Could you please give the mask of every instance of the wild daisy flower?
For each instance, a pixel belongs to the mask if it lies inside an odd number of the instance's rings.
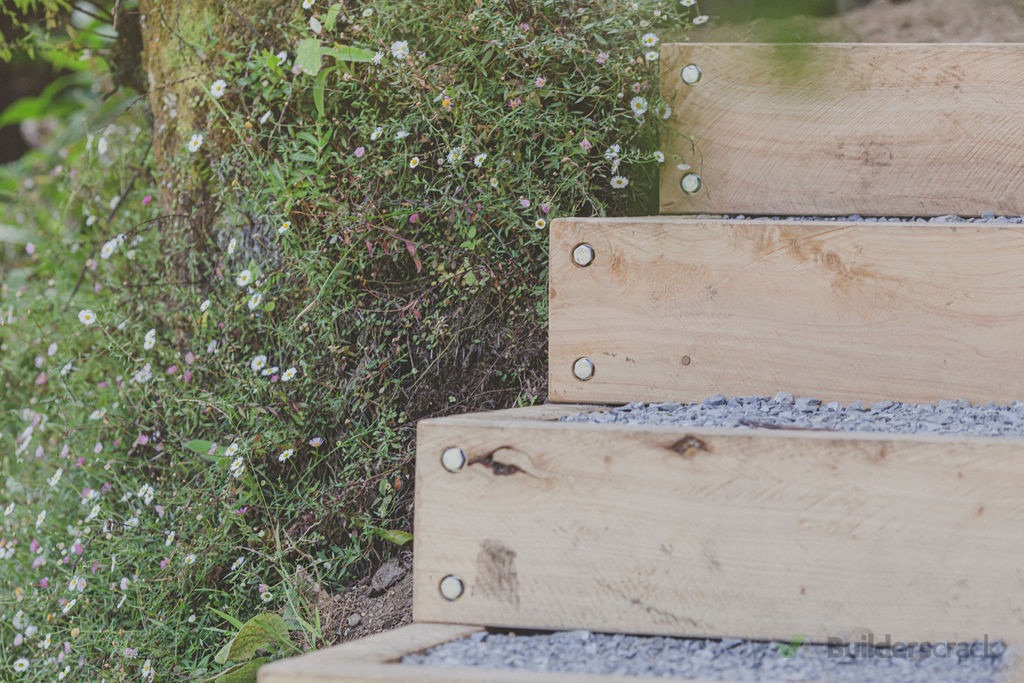
[[[237,247],[237,238],[232,238],[229,242],[227,249],[227,253],[230,255],[234,253]]]
[[[97,319],[93,311],[89,309],[82,309],[78,314],[78,320],[84,325],[89,326],[95,323]]]
[[[183,561],[185,566],[189,566],[193,565],[196,561],[196,554],[188,554]]]
[[[302,8],[307,10],[309,9],[315,4],[315,0],[303,0],[302,4]]]
[[[278,229],[278,234],[282,234],[290,229],[291,225],[290,221],[285,221]]]
[[[288,59],[288,53],[285,51],[281,51],[276,54],[276,59],[279,66],[284,64]],[[262,120],[261,123],[265,123]]]
[[[481,167],[487,158],[487,153],[481,153],[474,156],[473,162],[476,167]]]
[[[202,134],[195,133],[191,136],[188,144],[188,148],[189,152],[194,153],[198,151],[201,147],[203,143],[204,139]]]
[[[63,614],[66,614],[71,611],[77,603],[77,598],[73,598],[73,599],[69,601],[63,606],[62,611]],[[50,637],[48,634],[44,647],[48,646]]]
[[[258,354],[251,360],[250,365],[251,369],[255,372],[262,370],[267,364],[267,356],[263,354]]]
[[[205,312],[210,308],[211,302],[209,299],[205,299],[201,304],[200,306],[200,310],[201,312]]]
[[[680,0],[680,4],[684,7],[690,7],[695,5],[696,4],[696,0]]]
[[[240,456],[234,459],[229,467],[229,471],[232,475],[236,479],[240,478],[244,472],[245,467],[243,458]]]
[[[630,107],[635,117],[640,117],[647,111],[648,105],[647,100],[639,95],[631,99],[630,103]]]
[[[400,130],[396,132],[394,140],[398,140],[403,139],[409,136],[410,132],[406,130]]]
[[[165,546],[171,546],[174,542],[176,533],[172,530],[166,538],[165,542]]]
[[[261,303],[263,294],[260,292],[255,292],[249,299],[247,305],[250,310],[253,310],[258,307]]]
[[[629,183],[628,179],[622,176],[614,176],[610,182],[611,186],[616,189],[622,189],[626,187]]]
[[[284,372],[281,377],[282,381],[288,381],[294,377],[297,373],[297,369],[294,367],[288,367]]]
[[[657,61],[659,57],[659,52],[651,50],[645,53],[645,57],[646,61],[650,62]]]
[[[294,453],[294,449],[289,448],[280,453],[278,458],[279,462],[284,462],[288,460]]]
[[[4,511],[4,515],[6,516],[10,516],[13,512],[15,508],[16,507],[14,502],[10,502],[5,508]]]
[[[238,274],[236,278],[236,282],[238,286],[243,287],[249,285],[252,281],[253,277],[252,273],[249,269],[245,269]]]
[[[148,484],[144,484],[137,493],[137,496],[143,500],[144,505],[149,505],[152,501],[155,495],[155,491],[152,486]]]
[[[371,141],[375,141],[380,138],[384,131],[383,127],[376,127],[370,136]]]
[[[643,35],[641,39],[642,44],[647,47],[654,47],[659,41],[659,37],[655,34],[650,32]]]
[[[499,184],[499,182],[497,178],[492,177],[491,179],[490,177],[489,184],[490,184],[492,188],[498,188]]]
[[[222,79],[217,79],[211,86],[211,95],[216,98],[220,98],[225,94],[226,90],[226,82]]]
[[[87,523],[98,517],[100,510],[100,504],[95,504],[92,508],[87,516],[84,521]]]
[[[90,414],[89,419],[92,420],[97,420],[101,419],[105,416],[107,412],[106,408],[100,408],[95,410]]]
[[[268,591],[263,591],[260,595],[262,602],[266,603],[271,601],[273,597],[272,593]]]
[[[144,350],[148,350],[152,349],[155,345],[156,341],[156,333],[155,329],[150,329],[146,334],[144,340]]]
[[[463,148],[460,144],[451,149],[447,155],[447,159],[449,163],[454,163],[460,161],[463,155]]]
[[[408,41],[397,41],[391,44],[390,49],[391,55],[396,59],[405,59],[409,54]]]
[[[15,672],[20,673],[25,671],[29,668],[30,664],[28,659],[24,658],[18,658],[14,663],[13,667]]]
[[[653,152],[653,157],[657,162],[662,163],[665,161],[665,157],[664,153],[659,150]]]
[[[605,152],[604,155],[605,160],[611,161],[619,157],[621,150],[621,146],[617,144],[610,146]]]
[[[534,227],[538,229],[542,229],[546,227],[546,220],[542,218],[538,218],[534,223]]]
[[[155,678],[155,671],[151,663],[150,659],[145,660],[141,673],[144,679],[151,681]],[[306,0],[306,2],[310,2],[311,5],[313,0]]]
[[[372,64],[379,65],[384,57],[384,53],[380,51],[376,51],[371,60]]]
[[[271,366],[262,370],[261,375],[264,376],[270,376],[277,373],[279,370],[279,366]]]
[[[600,51],[595,59],[597,63],[602,65],[606,63],[609,56],[608,52]]]
[[[237,453],[239,449],[239,444],[236,442],[231,443],[225,450],[225,457],[232,457]]]
[[[51,488],[55,487],[59,482],[63,474],[63,468],[58,467],[54,473],[49,479],[48,483]]]
[[[37,516],[37,519],[35,525],[35,529],[39,529],[45,521],[46,517],[46,510],[42,510]]]
[[[412,169],[416,168],[420,163],[420,161],[419,157],[415,156],[413,156],[409,163],[409,167]]]
[[[245,556],[239,556],[233,563],[230,568],[231,571],[235,571],[244,565],[245,561]]]
[[[309,441],[309,445],[317,449],[323,443],[324,439],[320,437],[315,437]]]
[[[706,15],[701,15],[693,18],[693,25],[701,25],[707,22],[710,18]]]
[[[105,260],[110,258],[113,254],[118,244],[117,240],[113,239],[106,242],[102,245],[100,252],[100,257]]]

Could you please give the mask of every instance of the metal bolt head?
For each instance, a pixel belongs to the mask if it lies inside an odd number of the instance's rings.
[[[581,267],[585,267],[591,264],[595,258],[595,249],[589,244],[585,243],[581,243],[574,248],[572,252],[572,257],[575,264]]]
[[[449,447],[443,453],[441,457],[441,462],[444,468],[450,472],[455,473],[460,471],[464,466],[467,459],[463,450],[456,447]]]
[[[591,379],[595,372],[595,364],[588,358],[584,357],[576,360],[573,366],[573,372],[576,378],[583,382]]]
[[[464,585],[462,580],[458,577],[454,575],[447,575],[440,580],[439,588],[441,595],[446,599],[450,601],[457,600],[464,593]]]
[[[701,189],[702,183],[701,177],[695,173],[687,173],[680,179],[680,186],[683,192],[690,195],[697,193]]]
[[[686,84],[692,86],[696,84],[701,80],[702,74],[700,67],[694,64],[688,64],[681,69],[680,76],[682,81]]]

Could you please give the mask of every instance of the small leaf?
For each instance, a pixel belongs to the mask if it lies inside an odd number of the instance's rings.
[[[319,35],[323,29],[322,24],[316,16],[312,16],[309,21],[310,28],[314,33]]]
[[[325,20],[325,26],[328,31],[334,31],[336,27],[337,18],[342,8],[341,3],[335,3],[328,10]]]
[[[324,95],[326,80],[329,70],[322,70],[317,76],[313,86],[313,95],[316,108],[321,119],[325,118],[325,110]]]
[[[228,661],[243,661],[251,658],[261,648],[271,645],[288,641],[288,626],[282,617],[275,613],[263,613],[254,617],[245,623],[231,642],[228,657]]]
[[[324,52],[332,56],[341,61],[360,62],[370,62],[373,60],[375,53],[365,49],[335,44],[333,48],[325,48]]]
[[[413,534],[400,530],[395,529],[391,530],[385,529],[376,529],[375,532],[378,536],[385,540],[400,546],[405,544],[413,539]]]
[[[321,68],[322,47],[316,38],[305,38],[298,46],[296,57],[296,64],[307,73],[313,76],[317,75]]]
[[[201,455],[207,455],[214,444],[214,441],[206,440],[193,439],[185,444],[185,448],[193,451]]]
[[[232,641],[228,641],[217,653],[214,658],[214,662],[222,665],[227,663],[230,652]]]

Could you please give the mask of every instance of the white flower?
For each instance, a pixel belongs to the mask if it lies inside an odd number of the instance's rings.
[[[680,0],[680,4],[684,7],[690,7],[695,5],[696,4],[696,0]]]
[[[24,658],[20,658],[15,661],[13,665],[14,671],[20,673],[25,671],[29,668],[30,664],[28,659]]]
[[[86,580],[79,576],[74,576],[70,582],[67,591],[76,591],[80,593],[83,592],[87,585]]]
[[[216,98],[220,98],[225,94],[226,90],[226,82],[222,79],[217,79],[212,85],[210,91],[212,96]]]
[[[413,156],[409,163],[409,167],[412,169],[416,168],[420,163],[420,161],[419,157],[415,156]]]
[[[43,510],[38,514],[35,526],[36,530],[40,528],[44,522],[46,518],[46,510]]]
[[[183,561],[186,566],[190,566],[196,562],[196,554],[188,554]]]
[[[654,159],[659,163],[663,163],[665,160],[665,156],[663,152],[659,151],[654,151],[653,154]]]
[[[192,135],[188,143],[188,148],[189,152],[194,153],[198,151],[202,145],[204,139],[202,134],[197,133]]]
[[[290,367],[284,371],[284,372],[281,376],[282,381],[288,381],[294,377],[297,373],[297,369],[294,367]]]
[[[647,100],[641,96],[636,96],[631,99],[630,103],[630,107],[636,117],[642,116],[647,111],[648,105]]]
[[[155,492],[152,486],[148,484],[144,484],[140,489],[137,494],[138,497],[143,500],[144,504],[148,505],[152,502]]]
[[[671,107],[666,103],[662,103],[658,108],[658,110],[662,119],[667,120],[671,116],[672,112]]]
[[[173,544],[176,535],[173,529],[166,538],[165,542],[165,546],[170,546]]]
[[[247,305],[250,310],[253,310],[259,306],[262,301],[262,296],[263,296],[261,292],[255,292],[249,299]]]
[[[541,218],[538,218],[534,223],[534,227],[538,229],[542,229],[546,227],[546,223],[545,219]]]
[[[201,304],[200,306],[200,310],[201,312],[205,312],[209,309],[211,305],[211,301],[209,299],[205,299]]]
[[[307,10],[309,9],[315,4],[315,0],[303,0],[302,4],[302,8]]]
[[[290,221],[285,221],[277,230],[278,234],[282,234],[288,231],[291,227]]]
[[[409,136],[410,135],[409,131],[404,130],[400,130],[396,132],[395,136],[395,140],[403,139]]]
[[[261,374],[263,376],[269,376],[275,374],[279,371],[279,366],[270,366],[262,371]]]
[[[380,138],[384,131],[383,127],[376,127],[370,136],[371,141],[375,141]]]
[[[267,360],[267,355],[260,354],[251,359],[250,365],[251,369],[255,372],[259,371],[266,366]]]
[[[642,36],[641,41],[644,46],[649,47],[653,47],[660,41],[656,34],[652,33],[647,33]]]
[[[244,472],[245,467],[243,458],[240,456],[233,461],[229,467],[229,471],[232,475],[236,479],[240,478]]]
[[[63,474],[63,469],[59,467],[54,473],[49,480],[48,483],[51,488],[56,486],[59,482]]]
[[[693,25],[701,25],[707,22],[710,18],[706,15],[701,15],[693,18]]]
[[[384,53],[380,51],[376,51],[374,55],[371,60],[372,64],[379,65],[384,57]]]
[[[47,634],[40,646],[43,649],[48,649],[52,642],[52,634]],[[65,604],[64,613],[68,613],[67,612],[69,608]],[[72,600],[70,604],[74,605],[72,604],[76,601]]]
[[[4,516],[10,516],[14,511],[16,506],[14,502],[11,502],[5,507],[4,512]]]
[[[48,347],[47,351],[47,355],[51,357],[57,353],[58,347],[57,343],[53,342]]]
[[[653,50],[645,52],[645,59],[649,62],[657,61],[659,57],[659,52]]]
[[[106,408],[100,408],[95,410],[90,414],[89,419],[92,420],[97,420],[101,419],[105,416],[107,412]]]
[[[487,157],[487,153],[480,153],[474,157],[473,162],[476,167],[481,167],[485,161]]]
[[[93,311],[89,309],[82,309],[78,314],[78,320],[84,325],[89,326],[95,323],[97,319]]]
[[[262,602],[266,603],[271,601],[273,597],[272,593],[268,591],[264,591],[264,592],[260,594],[260,599],[261,597]]]
[[[101,509],[99,504],[95,504],[92,508],[89,513],[85,519],[86,524],[87,523],[97,518],[99,514]]]
[[[489,183],[490,184],[492,188],[498,188],[499,184],[499,182],[497,178],[494,177],[490,178]]]
[[[605,151],[604,156],[605,160],[611,161],[619,157],[621,150],[620,145],[616,144],[611,146]]]
[[[147,382],[153,377],[152,373],[151,364],[147,363],[133,375],[133,382],[142,384]]]
[[[288,53],[285,51],[281,51],[276,55],[277,63],[279,66],[284,64],[288,58]],[[261,119],[260,124],[264,123],[265,121]],[[269,118],[269,112],[267,112],[266,117]]]
[[[447,155],[447,159],[449,163],[454,163],[461,160],[463,153],[463,147],[460,145],[451,149]]]
[[[155,676],[155,671],[152,666],[150,659],[146,659],[141,671],[143,678],[149,681],[153,680]],[[313,0],[306,0],[310,2]]]
[[[116,239],[112,239],[104,243],[100,250],[100,254],[101,258],[105,260],[110,258],[116,249],[118,243]]]
[[[239,556],[233,563],[230,568],[231,571],[235,571],[245,564],[245,559],[243,556]]]
[[[230,255],[234,253],[237,247],[237,238],[232,238],[229,242],[227,249],[227,253]]]
[[[237,285],[241,287],[246,286],[251,283],[253,277],[252,272],[248,269],[243,270],[237,275],[236,280]]]
[[[289,448],[280,453],[278,458],[279,462],[284,462],[290,458],[294,453],[294,449]]]
[[[396,59],[405,59],[409,54],[408,41],[395,41],[390,47],[391,55]]]
[[[622,176],[614,176],[610,182],[611,186],[616,189],[621,189],[626,187],[629,183],[628,179]]]
[[[146,334],[144,340],[144,350],[150,350],[155,346],[156,342],[156,333],[155,329],[150,329]]]
[[[224,456],[229,457],[233,456],[237,453],[239,449],[239,444],[236,442],[231,443],[225,450]]]

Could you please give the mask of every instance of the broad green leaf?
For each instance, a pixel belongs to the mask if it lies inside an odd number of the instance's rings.
[[[214,441],[206,440],[193,439],[185,444],[185,448],[186,448],[202,455],[208,455],[210,448],[214,445]]]
[[[353,47],[343,46],[336,44],[331,48],[325,48],[324,53],[334,57],[340,61],[361,62],[371,62],[375,53],[365,49]]]
[[[214,662],[222,665],[227,663],[229,654],[230,654],[231,646],[233,641],[228,641],[217,653],[214,657]]]
[[[275,613],[263,613],[254,617],[244,624],[232,641],[228,656],[228,661],[244,661],[253,657],[257,650],[270,645],[288,642],[289,634],[287,624],[281,616]]]
[[[322,48],[319,42],[316,38],[305,38],[299,45],[296,56],[296,64],[310,75],[315,76],[320,72],[321,66]]]
[[[378,536],[385,540],[396,544],[400,546],[412,540],[413,534],[400,530],[377,529],[375,532]]]
[[[322,120],[325,116],[325,110],[324,95],[326,80],[329,70],[322,70],[317,76],[313,86],[313,92],[314,102],[319,116]]]
[[[336,26],[337,18],[342,8],[341,3],[335,3],[329,8],[324,22],[325,26],[328,31],[334,31]]]

